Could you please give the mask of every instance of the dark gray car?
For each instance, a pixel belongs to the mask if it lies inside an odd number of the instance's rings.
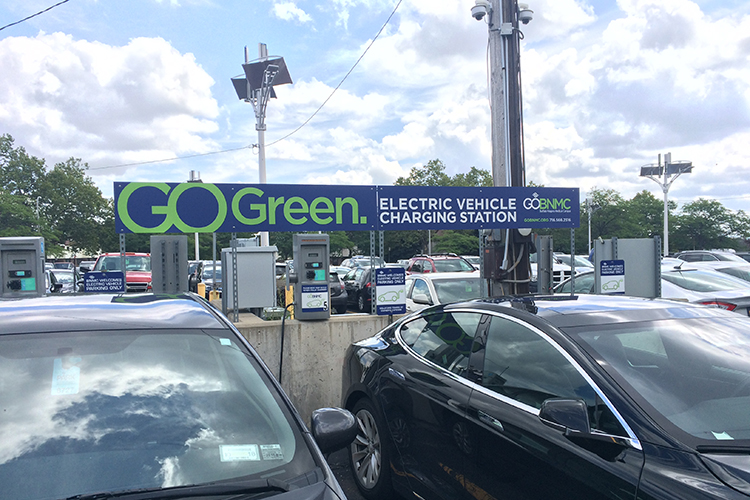
[[[222,314],[197,295],[130,295],[54,296],[0,302],[0,372],[4,381],[0,395],[0,498],[12,500],[122,498],[252,498],[339,499],[346,498],[322,455],[349,444],[357,431],[351,413],[333,408],[313,412],[311,433],[257,353]]]

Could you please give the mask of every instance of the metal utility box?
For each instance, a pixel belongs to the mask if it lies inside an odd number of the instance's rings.
[[[0,298],[15,298],[39,296],[44,296],[46,292],[44,265],[45,257],[43,237],[1,237],[0,242],[0,276],[2,276],[2,290],[0,294]]]
[[[325,234],[293,234],[293,272],[289,273],[288,281],[294,284],[294,318],[300,320],[330,319],[329,257],[330,249],[329,236]]]
[[[259,309],[276,306],[276,285],[275,264],[278,252],[276,246],[253,247],[255,246],[241,247],[237,246],[236,250],[237,272],[235,276],[233,261],[232,248],[224,248],[221,255],[222,275],[222,307],[225,312],[230,309],[234,310],[234,281],[236,278],[237,302],[237,310],[248,309]]]
[[[188,239],[187,235],[155,235],[150,237],[150,247],[152,278],[152,289],[154,293],[175,294],[188,291]]]
[[[553,250],[553,241],[552,236],[547,235],[543,235],[538,237],[536,241],[537,253],[537,289],[539,294],[551,294],[555,284],[554,282],[553,269],[554,264],[553,261],[554,257]]]
[[[594,242],[593,249],[593,262],[595,266],[595,294],[620,294],[639,297],[654,298],[661,297],[661,239],[657,236],[651,239],[619,239],[614,237],[609,240],[599,240]]]

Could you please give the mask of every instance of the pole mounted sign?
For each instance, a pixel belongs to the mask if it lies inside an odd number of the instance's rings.
[[[173,183],[116,182],[114,186],[116,229],[118,233],[170,233],[215,232],[385,230],[440,229],[570,228],[579,226],[579,190],[575,188],[487,187],[384,186]]]

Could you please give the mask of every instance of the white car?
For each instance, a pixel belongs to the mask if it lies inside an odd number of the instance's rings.
[[[750,283],[750,262],[728,261],[703,261],[699,262],[695,262],[685,263],[683,267],[688,267],[699,269],[710,269],[716,271],[741,279]]]
[[[686,263],[685,268],[662,267],[661,298],[684,301],[713,306],[739,313],[748,316],[750,311],[750,283],[709,269],[697,269]],[[595,279],[594,270],[576,275],[574,293],[579,294],[594,294]],[[567,280],[554,288],[554,293],[571,293],[571,280]]]
[[[484,283],[477,270],[473,272],[453,272],[418,274],[414,274],[406,276],[406,305],[407,313],[419,310],[432,305],[483,297]]]

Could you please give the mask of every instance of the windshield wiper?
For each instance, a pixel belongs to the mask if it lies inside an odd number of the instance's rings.
[[[213,483],[165,488],[148,488],[75,495],[64,500],[103,500],[121,498],[129,500],[150,500],[173,499],[208,496],[250,494],[272,492],[288,492],[291,486],[289,482],[273,478],[267,479],[258,479],[242,481],[235,481],[224,483]]]

